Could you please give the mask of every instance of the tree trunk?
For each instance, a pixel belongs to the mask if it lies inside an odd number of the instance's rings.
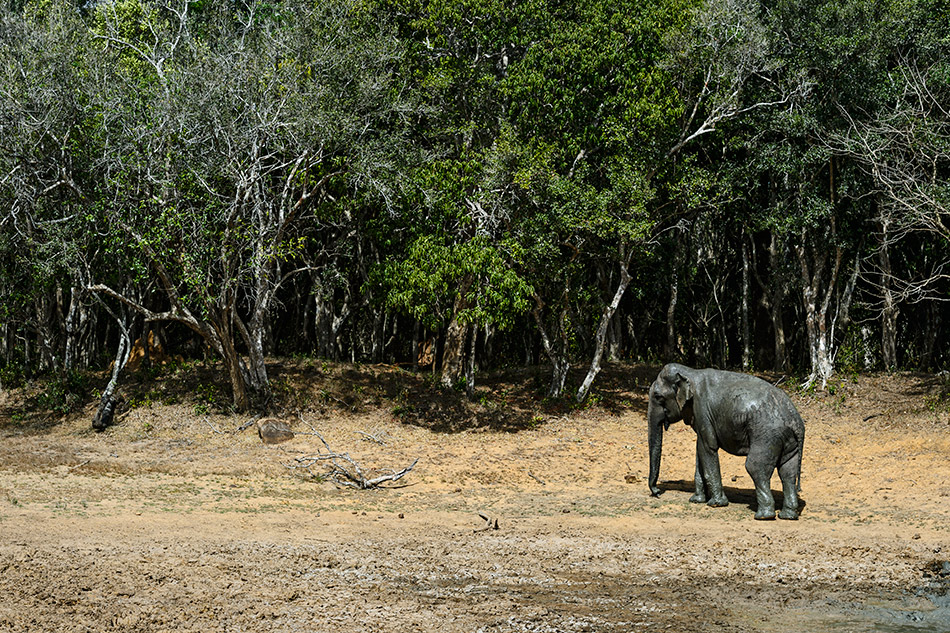
[[[266,357],[264,343],[266,337],[265,324],[267,320],[263,319],[261,323],[256,320],[252,323],[249,339],[248,352],[248,363],[249,385],[254,395],[254,400],[261,406],[268,406],[271,399],[269,380],[266,367]]]
[[[69,306],[65,320],[65,329],[66,337],[64,357],[64,371],[70,371],[77,366],[80,354],[80,341],[83,327],[86,323],[87,309],[82,303],[84,292],[80,286],[74,285],[71,289]]]
[[[821,389],[825,389],[834,369],[835,342],[833,322],[829,322],[829,309],[836,287],[842,259],[842,249],[834,246],[834,260],[827,279],[824,278],[828,262],[828,250],[814,245],[810,248],[806,245],[806,237],[803,235],[802,242],[796,249],[801,270],[803,307],[805,314],[811,372],[804,386],[809,387],[817,381],[821,381]],[[832,222],[832,237],[834,233],[834,222]]]
[[[632,255],[632,248],[623,258],[620,271],[620,280],[611,302],[606,307],[602,315],[595,338],[595,346],[594,355],[587,374],[576,394],[575,398],[580,404],[586,400],[593,382],[601,368],[601,362],[604,350],[607,330],[609,323],[617,309],[624,294],[632,279],[627,269]]]
[[[784,291],[781,296],[774,297],[770,311],[770,319],[772,323],[774,335],[774,354],[773,367],[775,371],[783,372],[787,370],[788,366],[787,355],[787,348],[784,325],[783,306],[784,308]]]
[[[243,363],[233,343],[230,339],[225,339],[222,344],[223,350],[222,356],[228,371],[232,389],[232,402],[235,412],[244,412],[249,410],[252,405],[245,378],[244,373]]]
[[[667,331],[666,344],[664,352],[665,359],[669,362],[677,359],[681,354],[676,340],[675,315],[678,299],[680,268],[682,256],[681,252],[683,248],[679,237],[675,246],[674,265],[669,277],[670,285],[670,298],[667,309]]]
[[[38,290],[34,299],[36,314],[36,322],[35,329],[37,336],[37,350],[38,354],[37,365],[40,372],[55,369],[58,363],[56,355],[55,335],[52,323],[54,306],[54,301],[49,292]]]
[[[743,371],[748,371],[751,364],[751,340],[749,316],[750,276],[749,272],[750,266],[748,247],[744,240],[741,245],[742,255],[742,286],[741,309],[742,366]]]
[[[470,333],[469,348],[467,353],[467,357],[465,361],[465,370],[464,374],[466,394],[472,400],[475,394],[475,364],[476,346],[478,335],[478,328],[470,325],[469,329]]]
[[[567,325],[569,312],[567,299],[570,289],[566,287],[563,294],[564,301],[562,305],[556,328],[558,339],[554,342],[550,337],[542,314],[544,303],[538,294],[534,293],[535,308],[531,311],[537,325],[543,348],[552,365],[552,376],[547,395],[550,398],[558,398],[563,392],[570,366]]]
[[[132,336],[129,330],[128,319],[124,309],[120,308],[121,318],[113,313],[118,329],[119,339],[110,379],[102,393],[99,406],[92,422],[92,428],[97,431],[102,431],[112,424],[116,409],[120,401],[115,395],[120,376],[128,361],[132,344]]]
[[[461,280],[459,290],[454,305],[452,317],[448,327],[443,354],[440,384],[446,387],[454,387],[463,377],[464,346],[470,324],[460,322],[460,315],[469,305],[467,294],[475,280],[470,274]]]
[[[893,290],[891,279],[892,275],[892,270],[888,247],[888,221],[884,220],[882,230],[882,244],[877,252],[881,279],[880,286],[882,297],[882,313],[881,317],[882,329],[882,359],[886,370],[894,370],[897,366],[897,324],[899,313],[896,294]]]
[[[314,304],[315,308],[314,331],[317,344],[316,352],[319,357],[335,360],[340,360],[343,351],[339,340],[342,327],[350,314],[350,297],[348,291],[344,296],[344,302],[338,313],[335,312],[334,307],[328,295],[318,279],[314,278]]]
[[[787,288],[785,277],[781,272],[783,264],[777,236],[772,232],[768,252],[769,260],[768,264],[769,276],[768,281],[763,281],[759,275],[755,263],[756,258],[754,241],[752,245],[753,249],[751,271],[755,277],[762,292],[761,305],[768,311],[773,331],[773,367],[775,371],[783,372],[787,370],[787,358],[786,343],[783,312]]]
[[[242,358],[236,349],[232,326],[231,311],[230,307],[225,307],[216,312],[212,317],[212,329],[206,330],[197,330],[210,345],[214,347],[223,360],[227,369],[232,388],[232,405],[236,412],[244,412],[252,408],[252,403],[249,391],[249,374]]]
[[[940,312],[937,302],[931,300],[927,307],[927,326],[924,330],[920,365],[922,369],[931,369],[935,368],[934,357],[934,351],[940,330],[941,322]]]
[[[419,354],[420,332],[420,321],[416,318],[413,329],[413,336],[411,345],[412,363],[412,371],[415,372],[419,369]]]
[[[609,361],[616,361],[620,359],[622,347],[622,322],[620,313],[616,311],[609,323],[607,334],[607,356]]]

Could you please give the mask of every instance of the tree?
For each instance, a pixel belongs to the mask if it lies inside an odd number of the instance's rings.
[[[648,4],[582,3],[548,20],[548,40],[527,50],[524,63],[509,70],[513,125],[519,142],[530,149],[520,153],[530,161],[519,180],[529,185],[537,206],[567,219],[563,241],[596,260],[606,255],[617,272],[610,293],[600,300],[600,312],[592,341],[592,361],[575,397],[583,402],[601,368],[607,332],[632,279],[629,269],[634,258],[645,256],[674,209],[687,210],[708,186],[705,170],[688,156],[687,150],[727,122],[753,111],[785,104],[806,93],[805,83],[784,73],[772,53],[774,47],[753,3],[739,1],[723,3],[656,2]],[[786,78],[765,92],[761,87],[772,77]],[[552,358],[559,372],[564,363]]]
[[[235,409],[265,406],[270,396],[262,343],[278,289],[291,277],[307,268],[302,255],[323,218],[347,212],[333,197],[333,187],[372,190],[385,197],[390,173],[399,156],[402,96],[392,72],[401,50],[389,30],[347,3],[249,3],[232,8],[214,7],[195,8],[185,1],[174,6],[127,0],[97,5],[98,36],[105,62],[93,90],[102,119],[98,133],[107,141],[100,170],[104,178],[103,213],[121,247],[133,251],[141,268],[154,274],[168,301],[164,310],[151,309],[106,284],[94,283],[89,288],[121,299],[149,320],[173,320],[187,325],[223,358],[231,379]]]
[[[440,384],[473,389],[476,343],[479,329],[508,328],[516,314],[526,312],[532,287],[518,272],[519,244],[510,235],[512,207],[507,197],[507,183],[498,179],[493,150],[501,132],[504,111],[509,107],[501,93],[501,82],[521,56],[533,21],[541,18],[535,7],[489,0],[430,3],[396,0],[382,3],[382,10],[392,14],[412,46],[403,71],[419,84],[424,102],[415,131],[415,143],[424,150],[427,163],[410,174],[411,185],[391,223],[391,233],[401,239],[387,241],[389,261],[378,267],[375,277],[386,290],[387,305],[424,322],[428,328],[444,333]]]
[[[866,251],[868,228],[876,225],[886,234],[894,228],[880,218],[882,197],[876,193],[870,174],[843,141],[851,132],[864,127],[864,122],[879,119],[883,106],[894,99],[895,77],[909,69],[901,60],[907,47],[915,48],[916,35],[935,13],[923,3],[894,3],[832,2],[806,3],[780,2],[770,15],[772,29],[794,44],[782,53],[789,68],[808,73],[813,86],[810,97],[796,112],[778,112],[755,150],[770,174],[767,199],[772,210],[766,223],[794,252],[798,263],[803,316],[807,326],[807,350],[811,365],[807,385],[819,381],[823,387],[834,370],[835,357],[847,324],[858,278],[869,281],[879,268],[874,259],[887,269],[887,253],[878,249],[872,260]],[[896,316],[895,305],[882,285],[883,325],[884,338],[893,338]],[[774,133],[775,146],[766,140]]]
[[[0,198],[4,204],[4,214],[0,222],[0,242],[7,258],[2,284],[5,310],[4,329],[21,340],[24,363],[41,371],[69,372],[92,356],[90,348],[81,349],[80,343],[92,325],[87,309],[87,298],[79,278],[78,261],[96,245],[96,235],[86,216],[91,186],[88,169],[94,150],[84,140],[87,119],[86,102],[79,87],[86,67],[88,35],[78,13],[66,2],[27,3],[21,12],[0,10]],[[19,321],[19,333],[9,330]]]
[[[829,143],[833,150],[853,161],[870,177],[876,202],[874,255],[868,259],[865,275],[874,311],[881,315],[882,359],[887,368],[897,367],[898,317],[901,305],[943,299],[942,284],[949,278],[950,254],[946,248],[950,239],[950,188],[947,183],[950,175],[950,112],[946,107],[950,93],[950,78],[944,58],[933,62],[916,57],[923,52],[904,53],[890,77],[893,92],[884,106],[870,116],[843,108],[849,127],[831,136]],[[892,261],[899,245],[914,234],[928,236],[941,246],[942,255],[932,260],[928,267],[898,272]]]

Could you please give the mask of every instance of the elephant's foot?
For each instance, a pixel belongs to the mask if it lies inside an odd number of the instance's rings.
[[[724,507],[729,505],[729,500],[723,495],[715,496],[707,501],[707,505],[711,507]]]
[[[780,519],[787,520],[798,520],[799,516],[799,511],[786,508],[783,508],[778,515]]]
[[[758,508],[753,519],[758,520],[774,520],[776,515],[775,514],[774,508]]]
[[[696,493],[689,498],[689,502],[699,504],[706,503],[707,501],[705,494],[700,493]]]

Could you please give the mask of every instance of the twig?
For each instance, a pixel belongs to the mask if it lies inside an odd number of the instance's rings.
[[[546,483],[533,474],[529,469],[527,473],[530,477],[542,485],[546,485]]]
[[[237,432],[241,432],[247,429],[252,426],[263,417],[260,415],[256,415],[246,422],[237,428]]]
[[[359,431],[355,431],[356,434],[364,436],[364,440],[374,442],[380,445],[385,445],[385,441],[376,436],[363,432]]]
[[[485,527],[473,529],[473,533],[476,533],[491,530],[499,530],[498,519],[493,519],[489,516],[482,512],[477,513],[486,523]]]
[[[218,429],[206,418],[205,421],[214,433],[219,434],[224,434],[223,432]]]

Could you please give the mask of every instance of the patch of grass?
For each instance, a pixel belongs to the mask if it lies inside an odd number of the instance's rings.
[[[161,393],[156,390],[152,390],[147,392],[130,396],[127,400],[127,406],[131,409],[146,408],[150,409],[156,404],[166,404]]]

